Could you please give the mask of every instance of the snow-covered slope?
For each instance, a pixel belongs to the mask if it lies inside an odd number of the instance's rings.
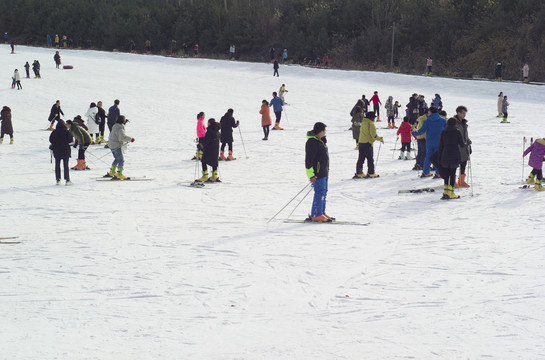
[[[1,236],[18,236],[19,245],[0,245],[0,359],[537,359],[544,355],[545,292],[543,194],[519,189],[516,183],[531,170],[522,168],[522,137],[544,137],[542,113],[545,87],[519,84],[469,81],[377,73],[313,69],[282,65],[279,78],[272,77],[272,65],[71,50],[61,50],[63,64],[74,65],[74,70],[55,70],[52,49],[18,47],[13,55],[5,44],[0,47],[0,61],[5,87],[0,90],[1,104],[12,108],[16,144],[0,144]],[[419,179],[410,162],[391,158],[396,132],[378,128],[386,143],[375,147],[379,179],[352,181],[357,156],[351,136],[349,111],[362,94],[370,95],[376,89],[384,102],[390,94],[404,106],[412,92],[423,93],[428,100],[439,92],[449,116],[459,104],[467,106],[473,152],[471,165],[473,188],[460,190],[460,201],[440,201],[441,192],[399,195],[397,190],[441,184],[441,180]],[[113,160],[107,148],[92,146],[86,156],[92,171],[72,172],[73,187],[56,186],[48,146],[47,118],[52,104],[59,98],[67,119],[84,114],[90,103],[102,100],[106,109],[119,99],[121,112],[130,119],[126,132],[137,139],[126,152],[125,174],[155,178],[149,182],[98,182]],[[327,213],[345,221],[370,222],[370,226],[297,224],[268,220],[308,183],[303,166],[306,133],[316,121],[326,122],[331,165]],[[231,107],[242,126],[234,132],[236,162],[220,163],[221,183],[198,189],[187,186],[195,177],[194,146],[196,114],[201,111],[218,120]],[[268,142],[262,141],[259,107],[283,82],[289,90],[283,131],[272,131]],[[23,79],[21,92],[9,88],[12,71],[37,58],[42,63],[42,79]],[[498,91],[509,95],[511,124],[500,124],[495,116]],[[292,218],[304,219],[310,208],[312,193],[293,212]],[[277,217],[284,220],[305,195],[305,191]]]

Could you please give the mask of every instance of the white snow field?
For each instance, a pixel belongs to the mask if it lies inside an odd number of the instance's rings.
[[[62,64],[74,65],[74,70],[55,70],[53,49],[18,47],[13,55],[6,44],[0,46],[0,62],[5,86],[0,90],[1,105],[11,106],[16,143],[0,145],[1,238],[15,236],[17,244],[0,244],[0,359],[539,359],[545,357],[544,193],[518,188],[531,169],[522,161],[523,137],[545,137],[543,114],[545,86],[473,81],[366,72],[315,69],[282,65],[277,79],[270,64],[191,59],[61,49]],[[375,89],[384,103],[390,94],[404,106],[413,92],[425,94],[428,101],[439,92],[449,116],[459,104],[468,106],[469,133],[473,143],[471,189],[458,190],[461,200],[439,201],[442,192],[398,195],[398,190],[441,185],[443,180],[421,179],[411,168],[415,162],[393,159],[396,131],[383,129],[387,122],[377,123],[378,133],[386,138],[384,145],[375,144],[378,179],[353,181],[357,156],[351,136],[349,111],[362,93],[370,97]],[[127,134],[137,139],[126,151],[125,175],[154,178],[144,182],[96,182],[108,169],[114,157],[103,146],[91,146],[86,157],[91,171],[70,172],[74,186],[56,186],[48,146],[47,116],[57,98],[68,120],[85,113],[90,103],[102,100],[106,111],[119,98],[121,113],[128,117]],[[331,166],[327,212],[339,220],[366,223],[370,225],[284,223],[283,218],[304,219],[310,211],[312,192],[296,207],[306,190],[269,224],[268,220],[307,184],[303,160],[306,133],[317,120],[326,123]],[[195,176],[194,148],[196,114],[201,111],[219,120],[229,107],[242,125],[234,131],[236,161],[220,163],[221,184],[210,184],[201,189],[189,187]],[[284,83],[289,91],[281,131],[271,131],[269,141],[262,141],[259,105]],[[23,79],[21,91],[10,89],[12,71],[38,58],[42,65],[42,79]],[[495,116],[498,91],[510,97],[510,124],[501,124]],[[75,165],[76,151],[72,151],[71,166]]]

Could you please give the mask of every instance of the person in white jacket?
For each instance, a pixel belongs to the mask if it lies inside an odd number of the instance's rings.
[[[91,144],[100,144],[99,129],[99,124],[98,126],[99,120],[97,117],[98,109],[96,104],[93,101],[90,106],[85,115],[86,119],[86,124],[88,128],[88,132],[91,138]],[[95,141],[93,141],[93,134],[95,134]]]
[[[131,137],[126,135],[125,130],[125,124],[128,120],[127,121],[124,115],[120,115],[117,120],[115,124],[113,125],[112,130],[109,135],[108,146],[112,152],[114,159],[110,171],[103,177],[111,177],[117,180],[124,180],[129,179],[123,174],[124,158],[123,154],[126,147],[126,143],[135,141],[135,139]],[[116,166],[117,168],[117,174],[116,171]]]
[[[13,77],[16,83],[17,87],[18,90],[22,89],[20,74],[19,75],[18,69],[15,69]]]

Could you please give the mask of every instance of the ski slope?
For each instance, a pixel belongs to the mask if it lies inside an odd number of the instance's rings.
[[[460,80],[381,73],[314,69],[296,66],[280,66],[280,78],[272,77],[273,65],[61,49],[62,64],[73,65],[74,70],[55,70],[53,49],[19,47],[10,55],[8,45],[0,45],[0,64],[5,85],[0,91],[1,105],[11,106],[16,143],[0,145],[1,187],[1,237],[16,236],[20,244],[0,244],[0,359],[539,359],[545,354],[545,295],[543,202],[545,194],[517,188],[530,169],[522,163],[523,137],[545,137],[542,113],[545,86]],[[468,107],[469,135],[473,142],[471,189],[460,189],[461,200],[440,201],[441,192],[399,195],[397,190],[441,185],[443,180],[421,179],[411,169],[415,161],[399,161],[392,152],[396,139],[395,131],[382,129],[387,121],[376,124],[386,143],[374,145],[379,179],[352,181],[356,160],[348,113],[363,93],[369,98],[376,89],[383,103],[390,94],[404,106],[413,92],[425,94],[427,102],[439,92],[449,116],[459,104]],[[74,186],[56,186],[48,146],[47,116],[57,98],[68,120],[85,113],[90,103],[102,100],[106,111],[119,98],[121,113],[130,119],[125,131],[136,139],[125,152],[125,175],[154,178],[145,182],[96,182],[108,169],[114,157],[101,146],[91,146],[86,157],[91,171],[70,172]],[[340,220],[371,223],[367,226],[283,223],[282,219],[304,219],[310,210],[312,194],[301,193],[274,221],[266,222],[308,183],[303,165],[306,133],[317,120],[326,123],[330,162],[327,213]],[[191,189],[196,169],[194,160],[196,115],[201,110],[218,121],[229,107],[242,125],[234,133],[234,162],[220,163],[221,183]],[[269,141],[262,141],[259,105],[284,83],[289,91],[281,131],[271,131]],[[42,79],[22,79],[23,91],[10,89],[12,70],[38,59],[42,65]],[[497,95],[502,90],[509,98],[510,124],[501,124],[495,116]],[[72,152],[71,167],[78,153]]]

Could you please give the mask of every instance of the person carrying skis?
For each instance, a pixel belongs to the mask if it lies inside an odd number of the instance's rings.
[[[86,123],[91,140],[91,144],[100,144],[99,133],[99,127],[98,125],[100,121],[97,117],[98,109],[96,104],[92,101],[89,108],[84,116],[85,116],[87,120]],[[95,141],[93,141],[93,134],[95,134]]]
[[[120,102],[117,98],[114,102],[114,105],[111,106],[108,111],[107,120],[107,125],[109,129],[110,133],[111,132],[113,127],[117,120],[117,119],[120,115],[120,110],[118,106]]]
[[[389,96],[385,104],[385,108],[387,112],[388,126],[388,128],[393,128],[391,129],[398,128],[395,126],[394,113],[393,97]]]
[[[286,95],[284,94],[288,92],[285,87],[285,84],[282,84],[279,90],[278,95],[281,99],[284,105],[285,104],[286,104],[284,96]]]
[[[78,164],[71,169],[78,170],[89,170],[86,164],[85,159],[85,152],[90,144],[91,142],[91,138],[89,134],[79,122],[82,121],[79,115],[73,120],[67,120],[66,123],[67,128],[71,133],[75,140],[73,147],[76,148],[79,146],[77,163]]]
[[[305,162],[306,174],[314,189],[314,196],[309,221],[322,222],[330,222],[335,219],[325,214],[326,202],[326,198],[328,187],[329,160],[326,135],[326,125],[321,122],[316,122],[312,130],[307,132],[307,141],[305,145]]]
[[[61,113],[64,117],[64,114],[60,106],[60,100],[57,100],[55,104],[52,106],[48,120],[50,124],[49,130],[54,130],[54,129],[53,125],[56,120],[60,120],[60,117]]]
[[[54,59],[56,66],[56,67],[58,70],[61,63],[61,58],[59,52],[60,51],[56,51],[55,56],[54,54]]]
[[[208,126],[202,144],[199,144],[203,152],[201,161],[202,167],[202,177],[196,180],[202,182],[208,181],[211,182],[220,182],[217,171],[218,167],[219,143],[218,133],[219,125],[213,117],[208,120]],[[212,177],[208,177],[208,171],[207,167],[208,165],[212,167]]]
[[[12,117],[11,110],[8,106],[4,106],[0,112],[1,127],[0,128],[0,144],[4,143],[3,142],[4,136],[6,134],[10,136],[10,144],[13,144],[14,140],[13,139],[13,132]]]
[[[276,92],[272,92],[273,97],[270,102],[269,106],[272,106],[276,117],[275,124],[273,128],[273,130],[284,130],[279,125],[280,122],[283,109],[283,100],[278,97]]]
[[[455,183],[455,188],[463,187],[467,188],[471,186],[466,182],[466,169],[468,162],[470,158],[471,150],[471,146],[472,142],[469,138],[468,131],[468,122],[466,118],[467,108],[464,106],[458,106],[456,109],[456,114],[453,118],[456,122],[456,126],[462,137],[462,139],[466,146],[460,148],[460,155],[461,159],[460,166],[460,175],[458,179]]]
[[[379,122],[381,121],[380,118],[380,105],[382,105],[382,104],[378,96],[378,91],[374,91],[374,94],[369,101],[369,102],[373,104],[373,110],[377,120],[375,121]]]
[[[238,127],[240,123],[234,119],[233,115],[234,109],[228,109],[224,116],[220,120],[220,125],[221,133],[220,137],[221,143],[220,160],[237,160],[233,156],[233,128]],[[228,157],[226,158],[224,154],[225,147],[226,143],[228,146]]]
[[[401,159],[410,160],[411,158],[411,137],[412,127],[409,122],[409,117],[405,116],[397,132],[397,136],[401,135],[401,142],[402,146],[400,152],[398,160],[403,160]],[[407,153],[406,155],[404,154],[405,150]]]
[[[121,114],[117,119],[109,135],[108,142],[108,146],[114,157],[110,170],[104,177],[110,177],[116,180],[124,180],[129,179],[123,174],[124,164],[124,158],[123,154],[126,148],[126,143],[135,141],[135,139],[125,134],[125,125],[128,120]],[[117,166],[117,172],[115,171]]]
[[[67,128],[63,120],[59,120],[57,123],[56,129],[52,131],[49,138],[50,146],[50,150],[52,150],[55,161],[55,167],[56,185],[60,185],[61,177],[61,173],[60,162],[63,161],[63,170],[65,182],[65,185],[71,185],[69,170],[69,159],[71,155],[70,143],[73,141],[73,136]]]
[[[30,78],[29,72],[30,66],[31,65],[27,62],[29,61],[27,61],[24,66],[26,73],[26,78]]]
[[[265,100],[262,100],[262,104],[261,108],[259,112],[262,116],[261,120],[261,124],[263,129],[264,134],[264,138],[262,140],[266,141],[268,138],[270,130],[270,125],[272,124],[272,120],[271,120],[269,103]]]
[[[203,144],[204,139],[206,131],[206,128],[204,124],[205,113],[204,112],[200,112],[197,116],[197,123],[196,127],[197,143],[196,155],[194,157],[195,160],[199,160],[203,158],[202,157],[203,152],[201,148],[201,144]]]
[[[423,172],[421,176],[422,178],[427,177],[431,177],[430,166],[431,168],[430,156],[438,150],[439,145],[440,135],[446,125],[446,120],[437,113],[437,108],[433,107],[428,109],[430,114],[424,122],[422,126],[419,130],[412,132],[412,135],[417,136],[426,134],[426,153],[423,165]],[[435,178],[440,178],[437,167],[436,168]]]
[[[502,119],[501,123],[508,123],[509,121],[507,120],[508,116],[508,106],[510,105],[507,99],[508,99],[507,96],[504,96],[503,98],[502,105],[503,121]]]
[[[529,175],[526,181],[527,185],[535,185],[535,191],[541,191],[545,190],[542,183],[543,176],[542,171],[542,166],[545,159],[545,138],[537,139],[524,151],[523,156],[524,158],[529,152],[530,154],[528,165],[532,167],[532,170]]]
[[[104,138],[106,119],[106,115],[105,111],[102,106],[103,106],[102,100],[97,102],[97,107],[98,111],[96,117],[98,121],[99,131],[100,135],[100,139],[96,142],[98,144],[107,142]]]
[[[456,118],[450,118],[447,123],[447,126],[441,131],[437,153],[438,158],[436,164],[444,181],[444,191],[441,199],[445,200],[452,199],[457,199],[461,196],[454,194],[454,187],[457,168],[461,162],[461,158],[460,149],[465,147],[467,145],[463,140],[462,135],[458,130]]]
[[[383,138],[377,135],[374,122],[375,116],[375,112],[368,112],[362,122],[359,139],[359,154],[356,166],[356,173],[353,178],[355,179],[362,178],[375,178],[380,176],[375,173],[374,164],[373,143],[376,141],[384,142]],[[367,175],[362,172],[365,160],[367,160],[368,173]]]

